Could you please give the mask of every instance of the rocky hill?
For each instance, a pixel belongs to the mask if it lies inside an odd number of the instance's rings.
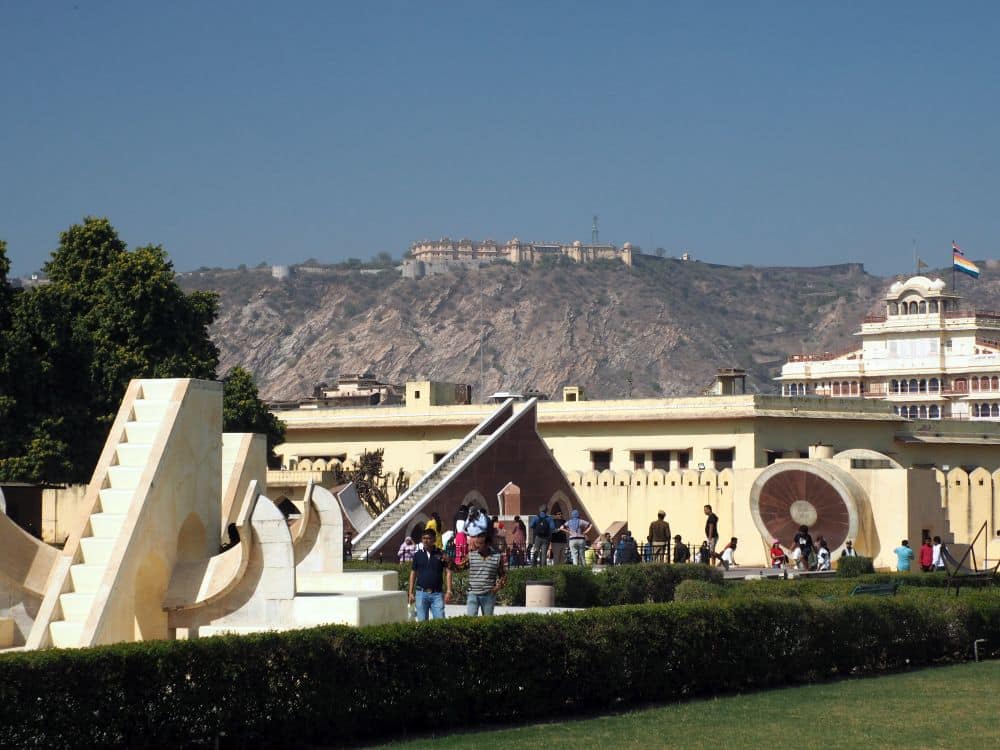
[[[476,400],[482,392],[535,387],[558,399],[562,385],[583,384],[590,398],[698,394],[711,382],[718,367],[747,367],[749,391],[776,392],[772,379],[789,353],[836,351],[852,348],[862,316],[881,307],[881,299],[892,280],[869,275],[857,264],[807,268],[732,267],[640,256],[632,270],[614,261],[577,265],[568,261],[535,267],[500,265],[413,281],[400,278],[397,273],[300,266],[285,280],[274,279],[266,268],[183,273],[178,280],[187,289],[214,289],[221,294],[221,312],[212,334],[221,351],[223,371],[239,363],[254,372],[264,398],[279,400],[309,396],[317,382],[334,383],[338,373],[369,371],[392,383],[421,378],[472,383]],[[962,280],[960,290],[969,305],[1000,309],[1000,281],[986,268],[982,281]]]

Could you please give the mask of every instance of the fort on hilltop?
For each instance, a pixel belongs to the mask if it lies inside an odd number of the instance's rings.
[[[416,279],[460,268],[475,268],[484,263],[493,263],[503,261],[513,263],[538,263],[547,258],[566,258],[579,264],[601,260],[618,260],[631,267],[634,253],[639,253],[641,249],[627,242],[620,248],[612,244],[585,244],[580,241],[570,243],[552,242],[523,242],[515,237],[503,245],[491,240],[477,242],[467,239],[454,241],[447,237],[435,242],[427,240],[414,243],[410,246],[408,258],[404,259],[402,277]]]

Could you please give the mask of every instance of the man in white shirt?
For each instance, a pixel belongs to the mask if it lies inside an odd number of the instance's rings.
[[[931,566],[933,571],[945,571],[945,566],[943,558],[943,545],[940,536],[933,536],[932,559],[932,564]]]

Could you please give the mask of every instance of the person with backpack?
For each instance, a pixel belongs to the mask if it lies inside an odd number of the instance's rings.
[[[554,526],[552,520],[547,514],[544,506],[541,506],[537,517],[531,522],[532,540],[532,566],[545,566],[547,561],[550,543]]]
[[[554,512],[551,518],[553,529],[550,540],[550,550],[549,555],[553,565],[560,565],[566,563],[566,554],[568,547],[568,534],[564,526],[565,521],[561,510],[557,508]]]
[[[794,540],[801,552],[801,558],[807,570],[813,570],[815,565],[815,553],[813,540],[808,530],[807,526],[802,524],[795,536]]]

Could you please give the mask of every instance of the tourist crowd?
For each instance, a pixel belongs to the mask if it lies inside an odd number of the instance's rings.
[[[728,570],[737,566],[738,539],[734,536],[719,550],[718,517],[709,505],[703,506],[706,519],[703,542],[694,550],[678,535],[672,535],[664,510],[651,522],[645,541],[641,543],[625,528],[613,537],[611,531],[588,538],[594,527],[574,509],[567,520],[557,506],[550,515],[544,506],[527,523],[517,514],[508,527],[496,516],[490,517],[480,507],[461,505],[447,531],[438,513],[432,513],[420,536],[420,545],[408,535],[398,549],[398,561],[410,564],[409,597],[417,620],[444,616],[444,606],[451,601],[453,570],[469,570],[467,614],[493,614],[497,592],[505,585],[508,568],[562,564],[601,566],[667,562],[718,565]],[[820,534],[814,539],[807,525],[800,525],[787,550],[777,538],[772,539],[769,555],[771,568],[821,572],[833,569],[830,543]],[[944,570],[945,549],[939,536],[925,538],[917,557],[906,539],[895,550],[899,571],[909,571],[915,558],[923,571]],[[840,559],[858,556],[851,539],[846,541]]]

